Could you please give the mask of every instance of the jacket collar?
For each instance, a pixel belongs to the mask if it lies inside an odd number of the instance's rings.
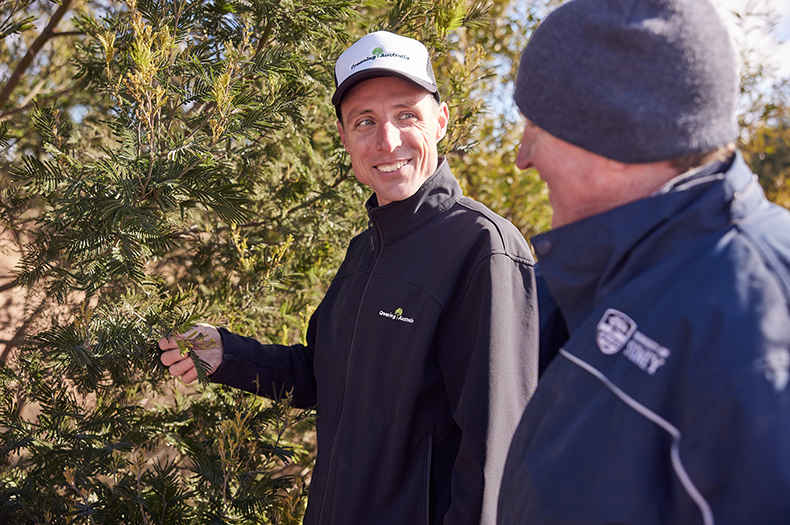
[[[569,333],[573,332],[605,297],[628,280],[661,261],[691,248],[697,239],[721,228],[747,214],[764,200],[761,188],[738,152],[732,161],[711,163],[671,181],[654,195],[536,236],[531,239],[547,284],[565,319]]]
[[[457,202],[462,195],[462,191],[457,181],[453,175],[445,158],[440,156],[438,169],[428,178],[414,195],[402,201],[393,202],[383,206],[378,206],[375,194],[368,199],[366,206],[370,220],[375,224],[382,237],[385,244],[396,240],[411,233],[443,212]]]

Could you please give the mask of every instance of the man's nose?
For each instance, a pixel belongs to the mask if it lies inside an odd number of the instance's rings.
[[[389,122],[384,122],[381,126],[379,131],[378,144],[379,149],[390,152],[393,151],[401,145],[400,132],[396,126]]]
[[[518,147],[517,152],[516,161],[515,163],[518,169],[525,170],[529,168],[527,150],[527,146],[525,146],[524,142],[521,142]]]

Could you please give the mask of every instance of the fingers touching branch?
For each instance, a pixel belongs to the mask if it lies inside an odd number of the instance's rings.
[[[198,371],[193,360],[190,355],[190,350],[201,360],[206,363],[208,376],[218,368],[222,361],[224,351],[220,334],[214,326],[207,324],[197,324],[182,334],[174,334],[159,339],[159,347],[162,351],[160,359],[174,377],[178,377],[185,383],[190,383],[198,378]]]

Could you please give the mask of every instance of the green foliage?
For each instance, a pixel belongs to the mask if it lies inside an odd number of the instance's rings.
[[[790,189],[787,184],[790,173],[790,88],[789,79],[776,79],[769,55],[777,40],[773,34],[779,23],[778,14],[757,0],[749,0],[737,10],[728,13],[738,29],[736,36],[736,47],[740,57],[740,100],[738,118],[741,134],[739,145],[746,161],[759,177],[760,182],[771,200],[790,209]]]
[[[448,98],[453,113],[452,120],[468,123],[461,129],[474,129],[469,135],[461,138],[466,147],[456,149],[450,159],[451,165],[466,195],[478,200],[515,224],[527,238],[550,228],[551,210],[546,189],[535,170],[522,172],[515,167],[515,159],[523,128],[523,118],[518,114],[512,101],[512,92],[521,52],[540,21],[560,1],[554,0],[540,0],[526,4],[507,1],[495,1],[487,4],[488,19],[482,24],[475,24],[457,32],[458,53],[463,53],[463,61],[454,61],[446,56],[438,58],[439,68],[450,71],[451,87]],[[452,130],[451,135],[461,131]]]
[[[125,3],[82,0],[36,55],[0,114],[0,210],[2,254],[19,254],[13,281],[0,286],[23,302],[19,327],[0,356],[0,523],[162,523],[301,523],[314,448],[313,412],[291,409],[288,398],[274,401],[212,385],[189,387],[174,383],[159,363],[158,339],[203,320],[270,343],[304,344],[307,322],[341,261],[347,241],[366,226],[363,204],[370,192],[354,180],[348,158],[337,136],[331,98],[335,58],[351,41],[375,29],[385,29],[421,39],[430,48],[441,95],[451,110],[451,127],[440,146],[466,192],[516,224],[526,236],[548,229],[551,215],[545,188],[534,171],[521,173],[513,166],[523,123],[509,102],[520,53],[528,37],[556,0],[535,2],[435,0],[320,0],[305,2],[266,0],[130,0]],[[787,107],[782,97],[755,99],[743,120],[746,158],[764,172],[763,183],[776,200],[787,199]],[[0,4],[0,62],[17,65],[59,4],[45,0],[20,0]],[[746,80],[759,84],[759,68]]]
[[[300,523],[306,502],[306,483],[314,452],[313,412],[291,409],[287,393],[275,401],[211,385],[188,388],[175,383],[159,363],[158,339],[202,320],[261,340],[286,344],[303,343],[308,319],[338,266],[349,238],[366,226],[363,203],[370,192],[352,179],[349,161],[337,137],[331,98],[335,58],[350,42],[372,29],[387,28],[422,38],[438,57],[454,54],[453,32],[477,23],[486,10],[479,3],[410,1],[358,4],[352,0],[322,0],[306,3],[269,0],[237,1],[132,0],[101,5],[82,2],[62,30],[41,52],[63,69],[56,74],[36,60],[5,108],[7,118],[0,123],[0,140],[7,160],[0,171],[0,215],[9,243],[20,255],[11,289],[25,297],[25,318],[18,336],[23,342],[0,371],[0,523],[49,523]],[[479,106],[454,95],[449,98],[459,118],[444,146],[448,152],[468,151]],[[0,6],[10,22],[0,28],[25,43],[36,37],[27,16],[46,19],[53,5],[28,1],[28,15]],[[446,62],[453,72],[442,91],[460,93],[457,79],[478,79],[457,57]],[[56,98],[37,97],[36,88],[55,79],[69,91]],[[24,46],[0,49],[15,64]]]
[[[764,117],[757,122],[750,131],[748,138],[740,147],[747,162],[758,175],[761,183],[768,197],[775,202],[790,209],[790,107],[787,103],[788,98],[788,86],[784,84],[777,88],[774,93],[777,98],[782,94],[784,98],[764,106]]]

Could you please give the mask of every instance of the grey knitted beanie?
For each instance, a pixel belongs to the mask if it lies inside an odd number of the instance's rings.
[[[738,133],[735,114],[738,80],[735,58],[727,31],[708,0],[572,0],[557,9],[545,18],[522,53],[514,95],[515,102],[525,117],[554,136],[597,154],[626,163],[644,163],[671,159],[716,148],[735,140]]]

